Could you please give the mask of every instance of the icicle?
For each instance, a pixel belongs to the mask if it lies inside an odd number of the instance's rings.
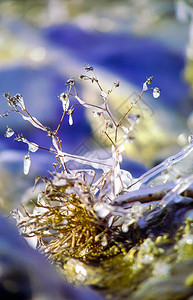
[[[25,175],[27,175],[29,172],[31,164],[31,159],[29,155],[29,154],[25,156],[24,157],[24,163],[23,170]]]
[[[74,111],[73,105],[68,111],[68,113],[67,113],[69,116],[69,125],[73,125],[73,121],[72,114],[73,114],[75,110]]]
[[[69,125],[73,125],[73,121],[72,114],[69,114]]]

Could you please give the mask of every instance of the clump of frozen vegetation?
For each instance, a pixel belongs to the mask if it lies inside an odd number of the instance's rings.
[[[14,136],[16,140],[27,144],[28,150],[24,158],[24,165],[23,170],[25,175],[29,174],[31,163],[31,153],[41,150],[48,151],[54,155],[57,161],[53,163],[54,169],[51,178],[40,178],[46,183],[45,189],[38,197],[33,212],[29,213],[24,207],[24,212],[17,210],[14,214],[23,235],[27,237],[33,237],[38,240],[38,244],[41,250],[54,260],[62,262],[67,257],[75,257],[83,259],[94,259],[111,256],[124,251],[131,245],[131,241],[124,238],[124,242],[120,242],[120,237],[127,235],[131,226],[141,218],[144,213],[159,213],[174,201],[180,201],[181,194],[193,184],[193,175],[179,175],[169,182],[163,181],[161,185],[156,186],[150,183],[164,171],[165,179],[174,165],[189,155],[193,150],[193,136],[189,136],[189,144],[178,153],[170,157],[138,178],[134,178],[130,172],[121,169],[122,155],[126,143],[135,141],[135,128],[140,120],[140,114],[134,113],[134,109],[144,93],[153,90],[153,97],[157,99],[160,95],[160,89],[156,87],[151,87],[153,76],[145,80],[137,100],[131,102],[126,112],[117,120],[110,109],[109,100],[112,92],[119,87],[119,82],[114,82],[112,88],[107,91],[104,90],[96,75],[92,66],[85,65],[85,74],[80,76],[80,80],[85,80],[97,85],[100,93],[102,105],[88,103],[81,99],[76,88],[76,81],[70,78],[66,83],[66,91],[59,96],[62,105],[62,114],[56,129],[52,130],[43,124],[27,110],[23,97],[19,94],[12,96],[8,93],[3,94],[11,109],[5,112],[2,117],[8,116],[12,112],[18,113],[26,122],[30,122],[38,130],[43,130],[52,141],[52,146],[49,150],[43,146],[27,140],[23,135],[16,132],[8,126],[5,134],[7,138]],[[73,127],[73,114],[76,114],[76,106],[72,104],[72,99],[90,111],[97,118],[102,118],[104,124],[103,133],[111,144],[111,156],[107,159],[96,159],[66,152],[59,135],[60,128],[64,118],[68,117],[69,123]],[[71,160],[83,165],[83,169],[70,169],[67,165]],[[102,170],[102,175],[96,179],[96,169]]]

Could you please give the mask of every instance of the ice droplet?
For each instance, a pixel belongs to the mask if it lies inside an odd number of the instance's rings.
[[[158,98],[160,95],[161,90],[157,87],[156,86],[153,90],[153,96],[154,98]]]
[[[129,229],[127,224],[122,224],[122,230],[124,233],[128,232],[128,228]]]
[[[11,128],[7,128],[6,132],[5,133],[5,137],[9,138],[10,137],[14,135],[14,132]]]

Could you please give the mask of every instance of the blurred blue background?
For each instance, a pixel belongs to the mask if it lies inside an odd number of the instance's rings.
[[[106,90],[112,86],[112,81],[120,80],[120,96],[113,99],[113,105],[125,100],[133,93],[139,93],[145,78],[154,75],[153,86],[161,87],[161,96],[158,101],[153,99],[149,92],[144,98],[153,113],[154,127],[147,125],[146,132],[136,144],[137,150],[132,146],[128,149],[123,168],[130,170],[134,176],[139,176],[144,170],[163,158],[174,153],[187,142],[187,136],[191,133],[193,126],[192,107],[192,92],[189,84],[184,80],[184,70],[190,59],[187,55],[187,49],[190,44],[190,16],[186,16],[186,5],[185,1],[161,1],[151,0],[131,1],[92,1],[38,0],[34,1],[26,0],[1,0],[0,5],[0,95],[7,91],[11,94],[19,93],[23,95],[27,108],[38,120],[52,129],[56,128],[62,112],[61,102],[57,100],[59,95],[66,90],[65,83],[68,78],[72,77],[78,80],[77,88],[81,97],[91,102],[100,99],[100,93],[90,84],[81,84],[78,78],[83,71],[85,64],[91,64],[95,69],[98,77]],[[23,133],[26,138],[45,147],[50,147],[50,143],[45,133],[35,129],[16,114],[12,114],[7,118],[1,118],[0,135],[0,187],[1,195],[0,204],[5,207],[6,201],[14,201],[14,197],[18,199],[26,188],[31,185],[34,175],[48,175],[48,170],[53,170],[52,165],[53,161],[49,153],[38,152],[32,156],[32,167],[27,179],[22,173],[22,160],[27,151],[27,145],[3,137],[7,124],[18,132]],[[98,137],[92,122],[82,107],[76,106],[73,126],[69,126],[66,118],[59,134],[64,144],[64,150],[77,154],[85,142],[91,152],[96,145]],[[7,110],[6,102],[1,95],[0,115]],[[7,189],[6,183],[12,188]],[[92,143],[93,136],[96,144]],[[109,145],[104,144],[104,149]]]

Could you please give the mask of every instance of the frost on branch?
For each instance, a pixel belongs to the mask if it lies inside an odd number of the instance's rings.
[[[22,115],[23,119],[29,122],[35,127],[44,131],[47,131],[47,128],[42,125],[35,117],[30,117],[32,116],[28,117],[23,115],[23,117]]]

